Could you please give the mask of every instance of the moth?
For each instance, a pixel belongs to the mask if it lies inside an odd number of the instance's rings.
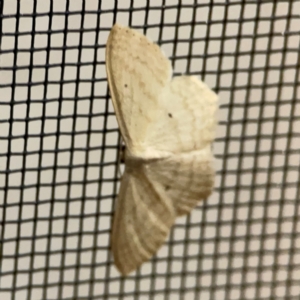
[[[120,273],[125,275],[135,270],[154,255],[165,241],[176,218],[189,213],[201,199],[207,198],[213,190],[214,179],[213,156],[211,146],[215,136],[217,122],[216,117],[218,97],[207,85],[194,76],[182,76],[172,78],[172,68],[170,62],[157,45],[153,43],[138,31],[116,24],[112,28],[108,38],[106,49],[106,70],[113,104],[123,140],[126,146],[125,157],[125,170],[122,177],[112,229],[111,246],[115,264]]]

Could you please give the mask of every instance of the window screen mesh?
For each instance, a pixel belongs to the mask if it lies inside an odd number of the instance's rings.
[[[300,118],[299,49],[300,1],[243,1],[239,0],[199,1],[186,0],[122,1],[11,0],[1,1],[0,80],[0,230],[1,237],[0,300],[79,299],[254,299],[300,299]],[[172,61],[175,75],[196,74],[220,95],[219,127],[214,147],[217,173],[215,192],[188,216],[178,219],[167,241],[154,258],[126,278],[121,278],[115,268],[109,249],[111,220],[120,180],[118,163],[119,132],[109,95],[105,70],[105,45],[110,28],[116,22],[136,28],[158,43]]]

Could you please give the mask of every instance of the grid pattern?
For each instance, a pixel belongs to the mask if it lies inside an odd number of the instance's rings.
[[[72,0],[11,0],[1,1],[0,72],[0,260],[0,300],[75,299],[205,299],[296,299],[300,297],[300,60],[299,50],[300,6],[299,1],[185,0],[124,1]],[[109,95],[105,69],[105,45],[110,28],[116,21],[142,31],[153,40],[158,42],[172,61],[175,75],[192,74],[200,77],[220,95],[219,127],[214,148],[216,159],[217,177],[215,191],[211,197],[199,205],[189,216],[178,219],[167,242],[153,259],[139,270],[122,279],[114,267],[109,248],[110,225],[120,180],[118,164],[119,132]]]

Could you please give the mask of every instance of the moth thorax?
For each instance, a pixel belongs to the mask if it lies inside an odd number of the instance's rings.
[[[145,159],[142,158],[137,156],[131,155],[130,155],[127,150],[125,153],[125,164],[128,169],[136,169],[142,167],[145,163]]]

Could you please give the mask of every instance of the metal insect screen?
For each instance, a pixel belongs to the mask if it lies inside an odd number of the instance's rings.
[[[0,300],[75,299],[205,299],[300,299],[300,100],[299,49],[300,1],[184,0],[99,1],[65,0],[0,1],[0,228]],[[175,75],[192,74],[200,77],[219,94],[220,102],[219,123],[215,148],[217,175],[214,193],[188,216],[178,219],[167,241],[154,258],[126,278],[121,278],[114,266],[109,247],[111,221],[120,180],[118,164],[119,132],[109,94],[105,69],[105,44],[110,29],[115,22],[140,30],[161,46],[172,62]]]

